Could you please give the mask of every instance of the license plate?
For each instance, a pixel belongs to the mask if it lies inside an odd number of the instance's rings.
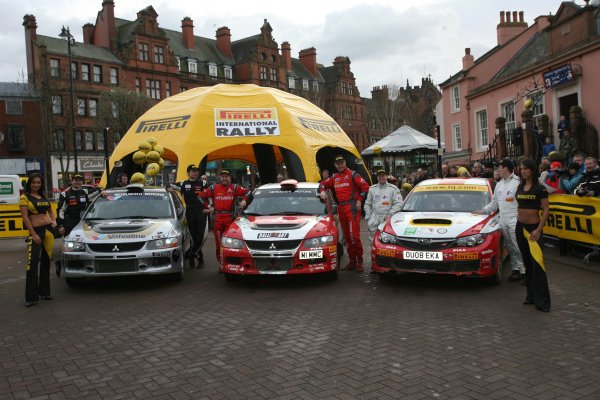
[[[436,252],[414,251],[403,251],[403,258],[407,260],[411,260],[434,261],[443,261],[443,252]]]
[[[300,251],[300,256],[299,258],[303,260],[306,259],[316,259],[321,258],[323,257],[323,253],[322,248],[318,250]]]

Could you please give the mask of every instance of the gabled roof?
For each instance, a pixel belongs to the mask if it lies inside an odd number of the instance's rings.
[[[104,61],[104,62],[121,64],[121,61],[112,53],[108,49],[90,44],[76,43],[76,45],[71,47],[72,54],[74,57],[91,59]],[[38,45],[46,47],[49,53],[68,56],[68,49],[66,40],[59,38],[55,38],[46,36],[38,35],[36,41]]]
[[[258,41],[262,34],[258,34],[251,36],[235,41],[233,41],[231,45],[232,47],[232,51],[234,55],[236,63],[242,63],[250,60],[250,57],[254,50],[256,50]]]
[[[292,74],[296,77],[302,79],[310,80],[314,80],[316,77],[312,76],[312,75],[304,66],[299,59],[292,58]]]

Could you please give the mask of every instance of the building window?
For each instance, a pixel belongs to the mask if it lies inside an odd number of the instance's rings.
[[[74,132],[75,138],[75,145],[77,150],[82,150],[82,132],[80,131],[76,131]]]
[[[61,96],[52,96],[51,100],[52,104],[52,111],[54,115],[63,115],[62,98]]]
[[[8,143],[9,151],[25,151],[25,137],[24,126],[20,125],[8,125],[7,128]]]
[[[505,118],[505,131],[509,132],[515,129],[516,126],[515,121],[515,116],[514,101],[511,101],[501,104],[501,116]]]
[[[288,77],[288,85],[290,89],[294,89],[295,87],[295,78],[293,77]]]
[[[313,90],[315,92],[319,92],[319,86],[318,82],[313,82],[313,86],[312,84]]]
[[[86,114],[86,99],[84,98],[77,98],[77,115],[80,116],[85,116]]]
[[[539,116],[544,114],[545,104],[544,98],[545,99],[543,91],[539,91],[534,93],[531,96],[534,103],[534,105],[532,109],[533,111],[533,116]]]
[[[341,82],[341,91],[343,95],[347,94],[347,86],[345,82]]]
[[[59,129],[55,131],[53,144],[55,150],[64,150],[65,148],[65,135],[64,130],[60,129]]]
[[[146,80],[146,94],[149,98],[154,99],[159,99],[161,98],[160,94],[161,84],[160,86],[160,81],[156,80]]]
[[[119,114],[118,107],[116,103],[112,102],[111,103],[111,111],[113,118],[118,118]]]
[[[166,81],[165,84],[165,97],[170,97],[171,95],[171,83],[170,81]]]
[[[146,43],[139,43],[138,46],[138,60],[143,61],[149,61],[149,45]]]
[[[6,114],[11,115],[22,115],[22,101],[20,100],[6,100]]]
[[[351,106],[344,106],[342,109],[342,117],[346,119],[352,119],[353,117],[353,110]]]
[[[114,67],[110,67],[110,83],[114,85],[118,85],[119,81],[118,80],[118,69]]]
[[[228,66],[225,66],[224,69],[224,75],[226,79],[233,79],[232,74],[232,68]]]
[[[266,80],[267,78],[267,68],[264,66],[260,66],[259,73],[260,71],[260,80]]]
[[[476,121],[479,141],[480,147],[487,147],[489,142],[488,131],[487,110],[482,110],[476,113]]]
[[[101,66],[97,65],[94,65],[93,67],[94,81],[99,83],[102,82],[102,70]]]
[[[215,77],[217,76],[217,67],[216,65],[211,63],[212,64],[208,64],[209,71],[209,75]]]
[[[85,134],[85,150],[94,150],[94,133],[91,131],[86,131]]]
[[[53,77],[60,77],[60,63],[58,59],[50,59],[50,76]]]
[[[74,80],[77,80],[79,75],[78,74],[78,64],[75,62],[71,62],[71,75]]]
[[[184,86],[180,87],[180,93],[187,91],[189,89],[186,87],[182,87]]]
[[[197,74],[197,64],[196,60],[191,59],[189,60],[188,61],[188,72],[191,74]]]
[[[96,140],[96,148],[99,152],[100,151],[105,149],[105,144],[104,131],[100,131],[97,133]]]
[[[277,76],[277,69],[275,68],[271,68],[270,71],[270,80],[274,82],[276,82],[278,81]]]
[[[164,64],[164,48],[160,46],[154,46],[154,62],[160,64]]]
[[[97,115],[97,109],[98,103],[97,99],[89,99],[88,103],[89,111],[89,116],[92,117],[96,117]]]
[[[136,93],[139,94],[141,93],[141,82],[140,78],[136,78],[135,81],[135,83]]]
[[[84,81],[89,81],[90,79],[90,65],[88,64],[81,64],[81,80]]]
[[[309,89],[309,84],[308,80],[302,80],[303,90],[304,90],[308,91]]]
[[[181,60],[179,56],[174,57],[176,58],[177,63],[178,71],[181,71]]]
[[[456,112],[460,111],[460,96],[459,87],[460,86],[456,85],[451,88],[452,96],[452,112]]]
[[[461,129],[461,125],[459,124],[453,124],[452,127],[454,146],[454,150],[457,151],[462,150],[462,142]]]

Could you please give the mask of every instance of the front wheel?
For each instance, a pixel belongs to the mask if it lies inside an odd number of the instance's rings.
[[[497,255],[497,270],[495,274],[486,278],[487,282],[492,285],[499,285],[502,281],[504,261],[503,255],[504,247],[503,241],[501,238]]]
[[[171,280],[174,282],[179,282],[183,281],[184,274],[183,269],[183,265],[181,271],[171,274]]]

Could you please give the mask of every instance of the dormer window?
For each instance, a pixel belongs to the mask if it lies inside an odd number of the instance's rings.
[[[196,74],[197,72],[197,63],[195,59],[188,59],[188,72],[192,74]]]
[[[295,78],[293,77],[288,77],[288,85],[290,89],[295,89]]]
[[[224,75],[226,79],[233,79],[232,74],[232,68],[229,66],[224,66]]]
[[[308,80],[303,79],[302,81],[303,89],[304,90],[309,90],[309,84]]]
[[[215,77],[217,76],[217,65],[213,63],[209,63],[208,66],[209,71],[209,75]]]

